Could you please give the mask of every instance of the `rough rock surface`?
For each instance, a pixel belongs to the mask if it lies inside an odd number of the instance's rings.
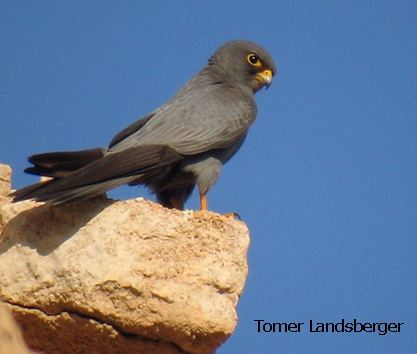
[[[246,255],[249,242],[248,231],[244,223],[212,213],[169,210],[151,202],[142,200],[114,201],[101,198],[78,202],[67,206],[55,207],[33,202],[9,203],[3,194],[0,204],[0,299],[6,303],[22,328],[25,340],[31,348],[48,353],[212,353],[233,332],[237,319],[235,307],[243,288],[247,273]],[[2,191],[9,190],[3,186]]]
[[[11,168],[7,165],[0,164],[0,203],[3,203],[7,201],[7,196],[10,192],[10,188],[11,172]]]
[[[25,344],[20,330],[18,326],[12,316],[3,304],[0,303],[0,354],[33,354],[34,352],[30,351]]]

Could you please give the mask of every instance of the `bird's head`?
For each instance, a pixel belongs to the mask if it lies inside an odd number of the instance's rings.
[[[249,88],[254,92],[258,91],[263,87],[268,87],[272,84],[272,79],[276,72],[276,67],[270,54],[264,49],[258,45],[250,41],[236,40],[227,42],[220,47],[209,60],[209,64],[221,70],[223,74],[227,76],[227,78],[232,80]]]

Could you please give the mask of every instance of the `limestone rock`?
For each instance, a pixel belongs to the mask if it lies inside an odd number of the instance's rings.
[[[30,202],[0,204],[0,299],[6,303],[23,329],[25,340],[31,348],[50,353],[212,353],[233,332],[237,319],[235,307],[243,288],[247,273],[246,255],[249,242],[248,231],[244,223],[212,213],[170,210],[143,199],[117,201],[99,198],[78,202],[65,206],[56,207]]]
[[[33,354],[34,352],[30,351],[25,344],[20,330],[18,326],[12,316],[3,304],[0,303],[0,354]]]
[[[11,169],[8,165],[0,164],[0,203],[4,202],[7,200],[7,196],[10,192],[10,187],[11,173]]]

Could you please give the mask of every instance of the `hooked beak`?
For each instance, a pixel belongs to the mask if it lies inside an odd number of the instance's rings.
[[[261,85],[266,87],[268,89],[271,84],[273,75],[272,70],[268,69],[264,70],[265,71],[260,72],[256,75],[256,79],[261,83]]]

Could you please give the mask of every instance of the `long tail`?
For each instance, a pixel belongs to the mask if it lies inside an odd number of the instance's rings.
[[[75,171],[103,157],[105,151],[101,148],[92,149],[72,152],[53,152],[34,155],[29,157],[28,161],[34,165],[25,169],[25,172],[30,174],[58,178],[66,177]]]
[[[56,204],[66,203],[76,199],[87,198],[103,193],[115,187],[137,181],[148,172],[167,165],[172,164],[184,158],[170,147],[161,145],[147,145],[145,146],[133,147],[119,152],[106,154],[100,158],[96,149],[90,150],[90,155],[79,152],[80,160],[71,161],[65,161],[68,153],[56,153],[36,155],[30,159],[36,165],[29,169],[28,173],[47,175],[58,178],[29,186],[16,191],[12,194],[14,202],[30,199],[41,201],[46,201]],[[89,160],[84,156],[90,156],[91,162],[78,169],[74,166],[80,165],[82,160],[81,155],[85,161]],[[60,162],[59,156],[64,157]]]

